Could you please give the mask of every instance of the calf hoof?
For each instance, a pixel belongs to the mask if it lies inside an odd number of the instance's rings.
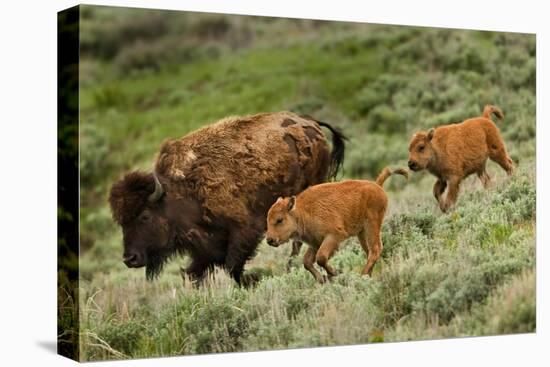
[[[444,203],[440,203],[440,208],[443,213],[448,213],[450,210],[452,206],[453,205],[446,202],[442,202]]]
[[[341,274],[341,272],[335,269],[328,275],[329,280],[333,280],[331,279]]]
[[[299,266],[299,264],[302,262],[296,257],[292,257],[288,259],[286,266],[286,270],[289,271],[293,268]]]
[[[321,284],[327,283],[326,282],[330,279],[325,275],[321,275],[317,277],[316,276],[316,280]]]

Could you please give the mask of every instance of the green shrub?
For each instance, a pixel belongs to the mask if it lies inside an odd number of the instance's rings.
[[[402,234],[408,232],[413,228],[417,228],[421,231],[423,235],[430,237],[433,235],[433,228],[437,218],[433,213],[427,212],[422,212],[414,214],[404,213],[395,215],[387,221],[387,227],[390,234]]]
[[[110,83],[112,84],[107,84],[95,90],[93,96],[94,101],[96,106],[104,109],[114,107],[124,107],[127,101],[126,96],[124,92],[121,88],[119,84],[115,83]]]
[[[406,121],[400,113],[393,108],[387,105],[378,105],[369,112],[367,119],[367,126],[371,132],[372,131],[381,132],[387,134],[391,134],[405,131],[405,125]]]
[[[133,321],[121,322],[111,322],[104,325],[99,333],[99,337],[107,343],[111,348],[128,356],[132,356],[134,355],[142,337],[147,331],[138,321],[134,320]]]
[[[185,42],[176,38],[168,38],[151,42],[147,42],[139,41],[123,49],[117,56],[114,62],[122,75],[128,74],[137,71],[159,71],[164,65],[175,64],[180,65],[205,58],[213,59],[218,58],[221,52],[220,47],[214,44],[206,45],[198,48],[196,42]]]
[[[507,209],[506,212],[509,219],[512,223],[517,223],[534,219],[536,214],[536,193],[535,188],[529,180],[524,177],[514,177],[511,182],[493,197],[493,205],[500,205]]]
[[[387,136],[382,134],[372,133],[368,133],[359,139],[352,139],[347,143],[346,156],[344,163],[344,172],[346,176],[353,178],[369,179],[374,180],[384,167],[389,166],[406,166],[406,161],[408,153],[403,141],[394,135]],[[403,187],[407,182],[403,179],[394,178],[389,180],[385,187],[391,187],[396,188]],[[350,134],[354,135],[353,130]]]
[[[117,17],[106,14],[96,8],[91,13],[98,17],[105,15],[100,23],[96,24],[90,20],[87,22],[83,22],[81,34],[85,35],[81,43],[81,52],[85,55],[96,57],[109,60],[116,56],[124,47],[138,40],[154,39],[163,35],[169,31],[167,14],[159,11],[154,11],[131,9],[125,9],[118,13],[125,15]],[[87,9],[86,5],[83,9]]]
[[[110,170],[109,161],[110,148],[106,134],[102,126],[95,124],[82,124],[80,127],[80,180],[82,184],[88,186],[93,184],[104,177],[105,173]]]
[[[497,291],[496,296],[489,301],[486,310],[487,321],[492,328],[491,332],[502,334],[515,333],[523,333],[534,332],[536,329],[536,291],[535,272],[532,270],[514,279],[508,286],[502,287]]]
[[[325,103],[324,99],[314,96],[303,99],[299,102],[289,108],[289,110],[295,113],[300,114],[311,115],[315,115],[315,112],[321,109]]]
[[[202,38],[218,38],[222,37],[232,29],[232,25],[228,18],[224,16],[218,15],[208,15],[198,19],[191,27],[190,31]]]

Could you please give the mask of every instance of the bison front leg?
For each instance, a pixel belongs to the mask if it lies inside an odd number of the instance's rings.
[[[241,230],[235,230],[229,237],[228,246],[224,264],[231,277],[240,285],[241,285],[244,268],[245,263],[253,256],[261,237],[261,231]]]
[[[199,284],[203,281],[207,271],[211,269],[213,265],[210,263],[196,259],[193,259],[191,263],[188,267],[184,269],[182,267],[182,275],[184,274],[188,276],[192,280],[198,284]]]
[[[325,269],[330,278],[337,275],[338,273],[335,268],[331,266],[328,262],[329,260],[337,249],[339,244],[341,240],[329,234],[323,241],[316,255],[316,260],[317,264]]]
[[[447,194],[446,199],[440,201],[440,208],[445,214],[449,209],[455,205],[458,196],[461,178],[457,177],[452,177],[448,182],[449,188]]]
[[[242,274],[244,270],[244,266],[248,257],[238,251],[234,250],[229,250],[225,260],[225,267],[228,272],[233,279],[237,282],[237,284],[241,285]]]
[[[292,243],[292,250],[290,256],[290,257],[294,257],[299,255],[302,244],[302,242],[297,240],[294,240]]]
[[[481,170],[477,172],[477,175],[482,184],[485,189],[488,189],[490,186],[491,179],[484,166]]]
[[[287,270],[289,270],[291,268],[292,264],[294,258],[299,255],[301,249],[302,243],[301,241],[295,240],[292,243],[292,249],[287,264]]]
[[[445,180],[441,179],[438,178],[433,187],[433,192],[434,196],[440,205],[441,205],[441,198],[447,186],[447,182]]]
[[[326,279],[317,269],[316,270],[314,265],[316,256],[316,249],[315,249],[310,246],[309,246],[304,255],[303,262],[304,268],[310,272],[319,283],[323,283],[327,280]]]

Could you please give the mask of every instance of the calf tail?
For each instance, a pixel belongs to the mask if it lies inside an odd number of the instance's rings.
[[[398,174],[404,176],[407,180],[409,176],[408,170],[407,170],[403,168],[398,168],[393,170],[388,167],[385,167],[378,176],[375,181],[379,186],[383,187],[384,182],[392,175],[394,174]]]
[[[332,149],[330,159],[330,163],[328,173],[328,179],[332,180],[336,179],[336,176],[343,164],[345,152],[345,142],[347,138],[341,131],[341,130],[330,125],[324,122],[319,121],[315,120],[319,125],[325,127],[331,131],[332,135]]]
[[[499,120],[501,120],[505,117],[502,111],[499,107],[492,105],[485,105],[483,112],[483,116],[484,118],[492,120],[490,115],[494,114]]]

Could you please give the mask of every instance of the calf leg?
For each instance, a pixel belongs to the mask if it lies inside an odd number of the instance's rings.
[[[316,261],[318,265],[322,267],[326,270],[329,277],[335,276],[339,273],[327,262],[332,256],[338,247],[338,246],[341,241],[340,239],[333,236],[329,234],[323,241],[316,255]]]
[[[302,242],[297,240],[294,240],[292,243],[292,250],[290,256],[290,257],[294,257],[298,255],[299,255],[302,244]]]
[[[514,165],[512,159],[508,155],[502,138],[500,134],[497,136],[493,136],[488,138],[489,152],[489,158],[498,164],[506,171],[509,176],[513,173],[514,169]]]
[[[287,263],[287,269],[291,269],[290,268],[292,264],[292,259],[297,256],[299,255],[301,249],[302,243],[301,241],[295,240],[292,243],[292,248],[290,256]]]
[[[482,169],[480,169],[477,173],[478,178],[479,178],[483,185],[485,189],[488,189],[489,188],[491,179],[488,173],[487,173],[485,165],[483,165]]]
[[[368,245],[367,230],[365,225],[365,229],[364,229],[357,235],[360,244],[365,253],[367,261],[369,258],[369,247]],[[365,267],[363,271],[363,274],[365,274],[366,264]]]
[[[383,213],[382,215],[378,215],[368,218],[365,226],[365,230],[362,231],[359,236],[360,242],[368,257],[367,262],[363,271],[361,274],[371,276],[373,268],[378,259],[380,258],[383,247],[380,234],[383,218]]]
[[[317,250],[313,248],[309,246],[305,253],[303,258],[303,262],[305,269],[307,269],[314,277],[319,283],[324,283],[326,279],[325,279],[317,269],[316,270],[314,266],[316,251]]]
[[[440,209],[445,213],[455,204],[458,196],[461,178],[455,176],[448,180],[449,187],[445,201],[440,201]]]
[[[441,197],[443,194],[447,186],[447,182],[445,180],[441,179],[438,178],[433,187],[433,192],[434,196],[438,202],[439,204],[441,201]]]

